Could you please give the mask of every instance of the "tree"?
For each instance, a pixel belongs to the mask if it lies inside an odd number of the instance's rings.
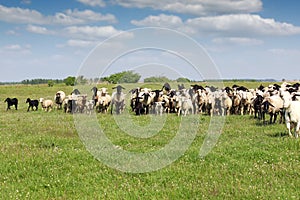
[[[132,71],[129,71],[125,72],[121,78],[120,77],[119,83],[136,83],[140,80],[141,76],[141,75],[137,73],[133,73]]]
[[[54,85],[54,81],[53,80],[49,80],[48,83],[48,87],[53,87]]]
[[[192,82],[187,78],[179,77],[181,78],[177,78],[176,81],[179,82]]]
[[[168,82],[173,81],[164,76],[161,76],[157,77],[153,76],[151,77],[145,78],[144,80],[145,84],[147,82]]]
[[[62,81],[68,86],[74,86],[75,84],[75,82],[76,78],[71,76],[69,76]]]
[[[138,82],[141,76],[137,73],[133,73],[132,71],[125,71],[117,73],[110,75],[111,76],[101,78],[101,81],[109,81],[107,82],[115,84],[120,83],[134,83]]]

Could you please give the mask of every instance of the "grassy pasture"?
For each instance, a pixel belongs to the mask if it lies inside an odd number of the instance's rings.
[[[185,154],[169,166],[157,171],[146,173],[125,173],[109,167],[95,159],[86,149],[79,137],[74,124],[72,115],[55,110],[47,114],[42,110],[27,113],[27,105],[24,100],[28,97],[37,99],[41,97],[52,99],[56,91],[62,90],[69,94],[73,88],[62,85],[56,85],[50,88],[45,85],[26,86],[22,85],[15,86],[0,86],[0,194],[1,199],[299,199],[300,193],[300,144],[299,140],[288,138],[284,124],[265,125],[249,116],[231,116],[227,117],[222,133],[216,145],[210,153],[203,159],[199,159],[199,151],[206,135],[206,131],[210,121],[210,116],[199,116],[200,125],[196,133],[196,137]],[[174,137],[179,118],[174,115],[168,116],[166,126],[155,136],[147,139],[135,138],[120,132],[111,115],[97,114],[97,118],[102,127],[109,132],[108,137],[117,145],[127,150],[144,152],[159,149]],[[18,112],[13,109],[6,112],[6,105],[3,101],[7,97],[16,97],[20,100]],[[145,124],[149,121],[149,116],[132,116],[136,123]],[[257,83],[239,83],[251,87],[258,87]],[[230,86],[234,83],[226,82],[224,84]],[[147,85],[154,87],[160,88],[156,85]],[[125,85],[128,89],[133,86]]]

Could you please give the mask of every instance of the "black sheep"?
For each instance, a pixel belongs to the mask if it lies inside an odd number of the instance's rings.
[[[9,107],[14,105],[16,110],[17,110],[18,104],[18,99],[16,98],[11,98],[13,99],[9,98],[5,98],[7,99],[3,102],[7,102],[7,109],[6,110],[10,109],[11,108]]]
[[[39,110],[38,109],[39,101],[37,100],[32,100],[29,98],[27,98],[26,103],[30,103],[29,104],[27,111],[28,113],[31,107],[31,109],[32,111],[34,106],[35,107],[35,111]]]

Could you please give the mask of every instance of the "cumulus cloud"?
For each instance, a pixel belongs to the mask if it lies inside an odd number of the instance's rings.
[[[295,26],[291,24],[286,23],[278,22],[273,19],[266,18],[268,19],[263,18],[258,15],[248,14],[235,14],[216,16],[202,17],[187,19],[186,21],[182,21],[178,16],[161,14],[157,16],[149,16],[139,21],[134,19],[131,23],[137,26],[155,26],[171,28],[184,32],[194,34],[199,34],[219,36],[234,37],[238,38],[243,37],[271,36],[286,36],[291,35],[300,34],[300,27]]]
[[[207,0],[193,0],[189,1],[183,0],[166,0],[162,1],[144,0],[112,0],[113,3],[121,6],[126,7],[147,8],[145,7],[151,8],[157,10],[167,11],[175,13],[191,14],[196,16],[211,15],[211,14],[216,15],[234,13],[250,13],[257,12],[262,10],[262,5],[263,5],[261,0],[220,0],[215,1]]]
[[[79,2],[86,5],[94,7],[97,6],[101,7],[105,7],[106,4],[105,3],[103,0],[76,0]]]
[[[68,40],[67,42],[67,46],[74,47],[80,47],[84,48],[87,47],[92,47],[97,45],[97,42],[93,41],[81,40]]]
[[[300,34],[300,27],[297,27],[291,24],[278,22],[273,19],[267,18],[268,19],[263,18],[258,15],[244,14],[238,14],[236,15],[227,15],[208,17],[202,17],[198,18],[190,19],[186,21],[186,25],[203,32],[216,33],[226,34],[231,35],[237,35],[235,36],[243,35],[270,36],[268,35],[277,36],[282,36],[289,35]]]
[[[45,27],[38,26],[32,25],[28,25],[26,29],[27,31],[38,34],[54,34],[54,32],[49,30]]]
[[[13,54],[30,54],[31,52],[31,45],[27,44],[26,45],[14,44],[9,44],[11,45],[7,45],[1,48],[0,49],[0,53],[2,54],[6,53],[7,54],[15,53]]]
[[[133,36],[132,33],[123,32],[123,31],[115,29],[113,26],[71,26],[66,28],[65,27],[64,32],[70,37],[80,39],[85,39],[87,38],[95,40],[110,37],[117,34],[122,33],[124,37],[131,37]]]
[[[46,16],[35,10],[25,9],[17,7],[6,7],[0,4],[0,21],[12,23],[24,24],[51,25],[69,25],[84,24],[94,22],[104,21],[114,23],[117,21],[114,15],[110,14],[103,15],[90,10],[86,10],[80,11],[76,9],[72,10],[69,9],[64,12],[59,12],[52,15]]]
[[[211,41],[215,44],[226,45],[242,45],[249,46],[262,45],[264,42],[261,40],[256,39],[252,38],[238,37],[230,37],[226,38],[216,38]]]

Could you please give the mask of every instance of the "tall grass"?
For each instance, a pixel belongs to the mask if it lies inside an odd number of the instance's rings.
[[[300,145],[299,140],[289,138],[283,124],[265,125],[249,116],[228,116],[222,133],[216,145],[210,153],[204,158],[199,157],[200,148],[204,140],[210,120],[209,116],[199,116],[200,123],[195,139],[185,154],[169,166],[157,171],[146,173],[125,173],[109,167],[96,159],[88,152],[79,137],[74,124],[72,115],[57,110],[47,113],[41,110],[34,112],[27,112],[26,98],[53,98],[56,91],[63,90],[67,93],[71,92],[73,88],[60,85],[50,88],[45,85],[25,86],[0,86],[0,161],[0,194],[2,199],[165,199],[299,199],[300,193]],[[168,116],[165,129],[149,139],[135,138],[121,132],[116,125],[112,116],[103,114],[96,114],[100,125],[106,128],[109,138],[117,145],[127,150],[140,152],[153,151],[162,147],[173,138],[179,118],[175,115]],[[20,107],[18,111],[13,110],[5,111],[6,106],[3,101],[7,96],[11,97],[16,96],[20,101]],[[132,116],[135,121],[141,125],[149,121],[148,116]]]

